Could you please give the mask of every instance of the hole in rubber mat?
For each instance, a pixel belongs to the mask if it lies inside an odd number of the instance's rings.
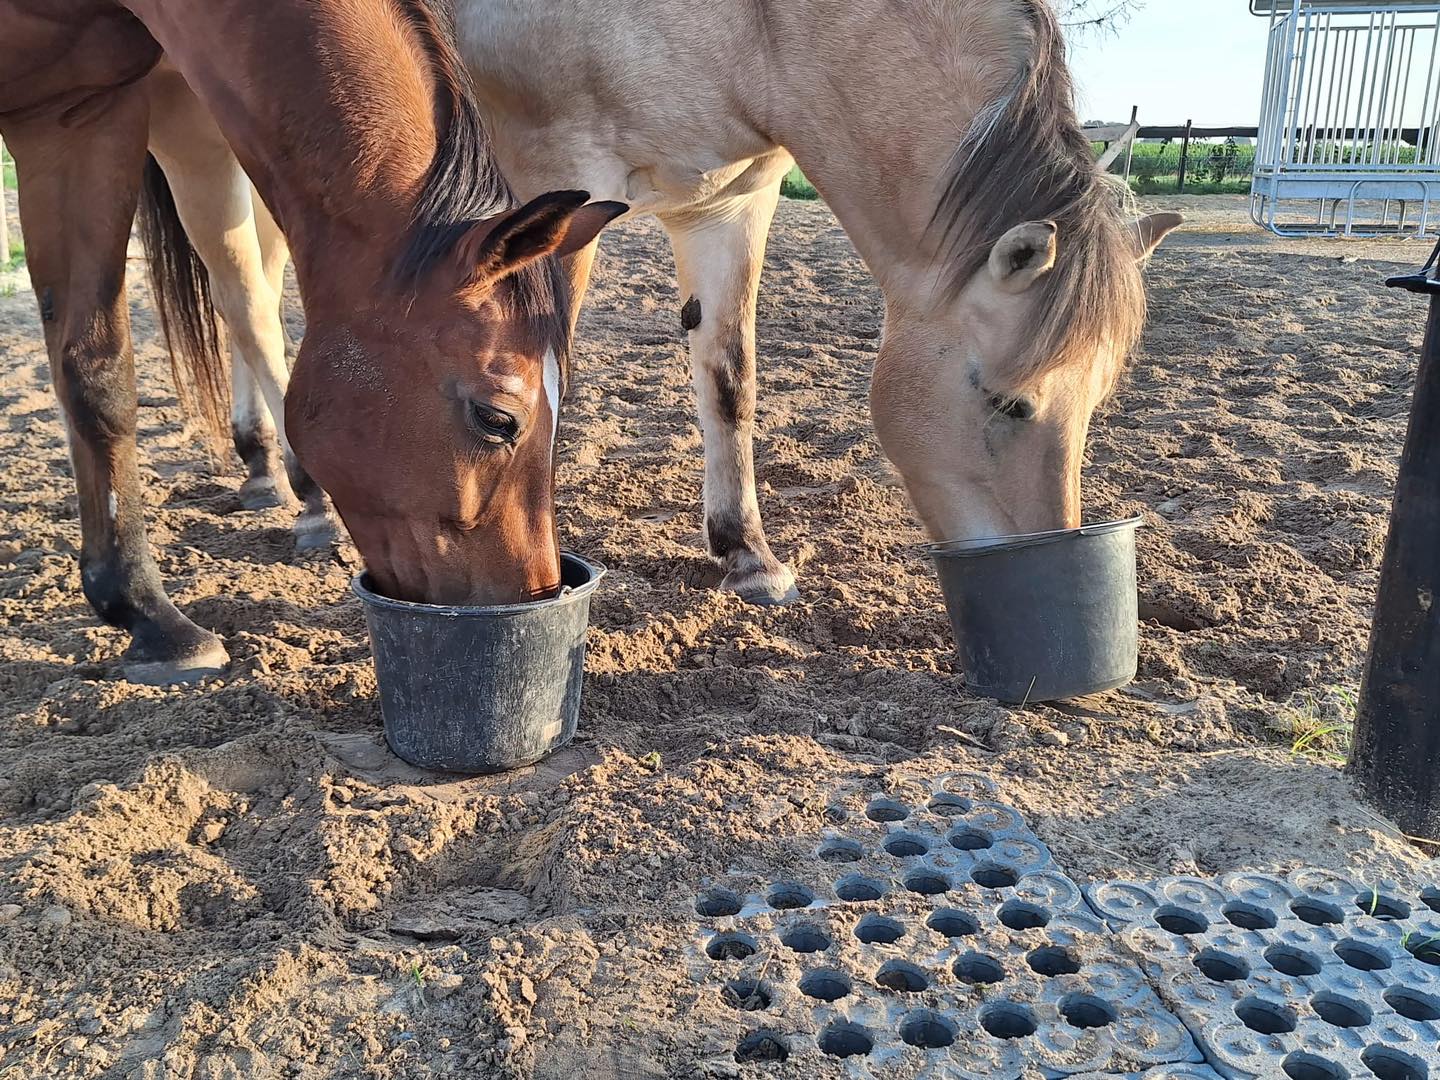
[[[1296,1029],[1297,1021],[1295,1013],[1285,1006],[1253,997],[1249,997],[1236,1004],[1234,1008],[1235,1014],[1245,1026],[1258,1033],[1266,1035],[1282,1034],[1292,1032]]]
[[[1297,1052],[1288,1056],[1282,1064],[1282,1072],[1292,1080],[1348,1080],[1349,1074],[1344,1068],[1313,1054],[1302,1052]]]
[[[1425,888],[1420,895],[1421,900],[1430,910],[1440,913],[1440,887],[1432,887]]]
[[[1396,1013],[1410,1020],[1422,1022],[1431,1022],[1440,1020],[1440,999],[1405,986],[1397,986],[1386,990],[1382,998]]]
[[[904,936],[906,932],[902,924],[891,918],[875,915],[866,915],[859,923],[854,931],[856,939],[865,944],[892,944]]]
[[[1273,929],[1277,924],[1277,919],[1273,912],[1256,905],[1236,902],[1225,906],[1221,911],[1232,925],[1248,930]]]
[[[931,914],[927,920],[927,926],[948,938],[956,938],[978,934],[979,927],[975,919],[966,913],[953,909],[941,909]]]
[[[1050,921],[1050,914],[1038,906],[1027,902],[1011,900],[1002,905],[998,913],[999,921],[1008,928],[1014,930],[1036,929],[1045,927]]]
[[[905,888],[911,892],[926,896],[933,896],[943,894],[949,890],[950,884],[946,878],[938,873],[925,871],[914,873],[906,877],[904,881]]]
[[[829,1025],[821,1033],[818,1040],[819,1049],[827,1055],[844,1058],[869,1054],[873,1048],[873,1039],[863,1026],[850,1022],[837,1022]]]
[[[963,797],[946,793],[941,793],[931,798],[928,804],[930,812],[940,816],[952,817],[961,816],[970,811],[974,805],[971,801]]]
[[[767,1030],[759,1030],[746,1035],[740,1040],[734,1055],[736,1062],[742,1064],[787,1061],[789,1054],[788,1049],[780,1034]]]
[[[806,996],[825,1002],[834,1002],[850,994],[853,988],[852,980],[843,972],[831,969],[820,969],[806,974],[799,982],[799,988]]]
[[[755,939],[746,934],[726,933],[713,936],[706,947],[706,953],[714,961],[739,961],[754,955],[758,947]]]
[[[743,905],[739,895],[730,890],[717,888],[703,893],[697,900],[695,906],[697,913],[703,917],[726,917],[738,914]]]
[[[1375,971],[1386,970],[1392,967],[1392,960],[1380,948],[1348,939],[1336,943],[1333,951],[1349,967],[1363,971]]]
[[[890,990],[903,993],[918,993],[928,989],[930,981],[924,970],[912,963],[900,960],[886,962],[879,970],[876,976],[877,985]]]
[[[822,861],[833,863],[847,863],[859,861],[863,856],[863,847],[858,843],[849,839],[836,838],[825,841],[821,846],[818,853]]]
[[[1440,966],[1440,936],[1424,933],[1406,934],[1403,940],[1404,948],[1416,959],[1423,963],[1433,966]]]
[[[759,1011],[769,1008],[772,999],[768,991],[757,979],[741,978],[728,982],[722,990],[722,999],[725,1004],[740,1011]]]
[[[911,833],[895,833],[887,837],[882,846],[887,853],[900,858],[910,858],[922,856],[929,852],[929,843],[921,836]]]
[[[1411,906],[1403,901],[1381,893],[1371,892],[1357,896],[1355,902],[1358,909],[1364,914],[1383,921],[1397,921],[1409,918],[1411,914]]]
[[[1019,875],[1014,868],[994,863],[986,863],[975,867],[971,872],[971,879],[977,884],[985,888],[994,889],[1011,888],[1019,882]]]
[[[1039,1029],[1034,1015],[1028,1007],[1014,1002],[1006,1002],[989,1006],[980,1012],[980,1022],[983,1029],[996,1038],[1006,1040],[1020,1039],[1033,1035]]]
[[[815,894],[807,887],[795,882],[783,882],[775,885],[767,894],[766,901],[771,908],[778,910],[792,910],[808,907],[815,902]]]
[[[957,979],[964,983],[972,985],[988,985],[1001,982],[1006,974],[999,960],[982,953],[970,952],[961,956],[954,962],[953,971]]]
[[[812,923],[796,923],[782,929],[779,936],[782,945],[797,953],[806,954],[821,952],[831,947],[832,940],[826,931]]]
[[[1353,1028],[1366,1026],[1372,1022],[1373,1016],[1371,1009],[1363,1003],[1334,993],[1327,992],[1316,995],[1311,1001],[1311,1006],[1321,1019],[1332,1026],[1346,1028]]]
[[[1077,958],[1068,950],[1059,946],[1046,946],[1032,951],[1027,957],[1027,965],[1036,973],[1048,978],[1076,974],[1080,971],[1081,966]]]
[[[1194,964],[1207,978],[1217,982],[1227,982],[1244,980],[1250,976],[1250,966],[1243,958],[1213,948],[1207,948],[1195,956]]]
[[[866,902],[880,899],[885,893],[885,884],[878,880],[856,875],[841,879],[836,884],[836,895],[840,900],[848,902]]]
[[[1097,996],[1086,994],[1073,994],[1061,999],[1058,1007],[1064,1020],[1073,1027],[1084,1029],[1092,1029],[1105,1027],[1115,1023],[1118,1017],[1113,1007]]]
[[[1209,920],[1198,912],[1173,905],[1166,905],[1157,909],[1154,916],[1155,923],[1171,934],[1183,936],[1190,936],[1204,933],[1209,927]]]
[[[950,834],[948,838],[950,845],[958,850],[967,851],[987,850],[993,846],[993,837],[986,831],[976,828],[962,828]]]
[[[1421,1060],[1395,1048],[1378,1046],[1370,1046],[1361,1054],[1361,1061],[1371,1073],[1381,1080],[1428,1080],[1429,1071],[1427,1065]]]
[[[1275,945],[1266,950],[1264,957],[1271,967],[1282,974],[1292,977],[1310,977],[1318,974],[1323,967],[1319,958],[1308,952],[1293,946]]]
[[[866,810],[866,816],[871,820],[878,822],[894,822],[903,820],[909,816],[909,810],[905,805],[897,801],[889,799],[876,799],[871,801]]]
[[[1314,898],[1302,897],[1291,902],[1290,909],[1295,916],[1306,923],[1319,926],[1339,924],[1343,922],[1343,914],[1337,906]]]
[[[954,1045],[958,1032],[957,1025],[941,1013],[928,1009],[919,1009],[909,1013],[900,1021],[899,1032],[902,1040],[909,1045],[924,1049],[937,1049]]]

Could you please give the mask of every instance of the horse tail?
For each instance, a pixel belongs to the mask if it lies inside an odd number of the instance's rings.
[[[229,437],[229,373],[222,332],[213,303],[209,275],[183,227],[169,182],[155,158],[147,155],[138,218],[140,235],[148,260],[154,300],[169,353],[174,385],[184,411],[198,421],[212,453],[220,457]]]

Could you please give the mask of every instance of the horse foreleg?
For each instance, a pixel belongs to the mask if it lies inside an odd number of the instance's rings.
[[[125,282],[126,248],[137,205],[145,152],[146,108],[142,90],[124,89],[82,122],[65,129],[50,120],[29,121],[5,132],[19,170],[21,216],[32,283],[39,300],[53,382],[66,425],[77,487],[82,534],[80,561],[83,592],[103,621],[127,630],[133,639],[124,656],[124,672],[131,681],[154,684],[189,681],[221,671],[229,659],[218,637],[187,620],[168,599],[147,542],[136,444],[137,402]]]
[[[797,598],[793,573],[773,556],[765,536],[755,489],[753,443],[756,397],[755,327],[757,295],[768,231],[779,198],[779,177],[771,187],[728,198],[702,211],[663,216],[675,253],[682,302],[681,323],[688,335],[705,452],[705,533],[709,552],[726,570],[723,587],[756,604],[782,604]]]

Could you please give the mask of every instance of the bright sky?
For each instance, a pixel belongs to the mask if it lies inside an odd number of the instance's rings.
[[[1198,126],[1251,126],[1257,124],[1264,67],[1268,19],[1249,15],[1247,0],[1146,0],[1144,7],[1113,35],[1090,35],[1072,44],[1071,58],[1079,90],[1079,111],[1082,121],[1127,122],[1132,105],[1139,105],[1141,124],[1178,125],[1192,118]]]

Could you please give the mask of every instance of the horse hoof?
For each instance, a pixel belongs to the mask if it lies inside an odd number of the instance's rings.
[[[248,480],[240,489],[239,496],[242,507],[248,511],[257,511],[281,507],[282,500],[275,481],[267,476]]]
[[[192,646],[175,656],[157,659],[126,658],[123,669],[126,680],[140,685],[160,686],[188,684],[221,674],[229,664],[229,656],[220,639],[213,634],[198,629],[198,637]]]
[[[296,552],[305,553],[328,549],[336,539],[335,527],[327,514],[305,513],[297,519],[294,530],[295,536]]]
[[[722,589],[734,593],[748,603],[762,607],[775,607],[788,605],[798,600],[799,596],[793,573],[783,565],[771,569],[737,570],[727,574],[722,583]]]

